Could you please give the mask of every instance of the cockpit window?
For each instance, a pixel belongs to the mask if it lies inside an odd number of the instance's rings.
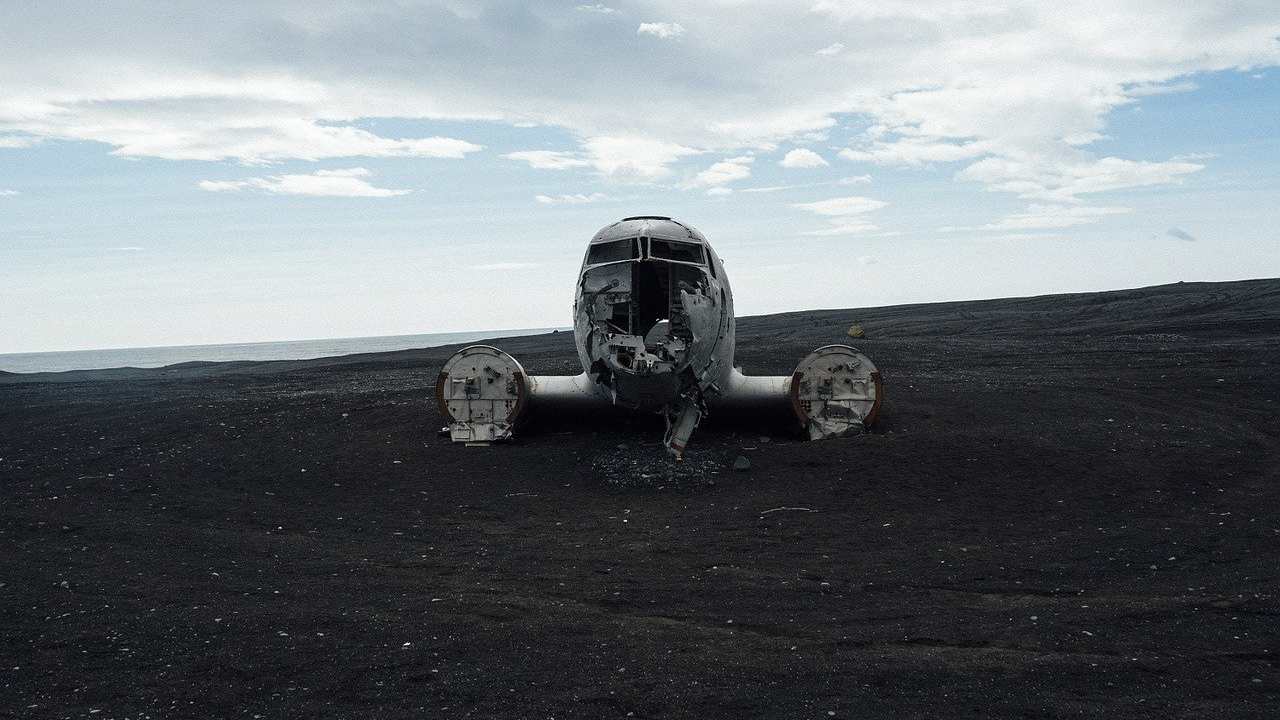
[[[610,242],[592,244],[589,249],[587,263],[591,265],[637,259],[639,256],[635,238],[629,238]]]
[[[705,265],[706,263],[703,247],[698,244],[664,240],[652,237],[649,242],[649,256],[653,258]]]

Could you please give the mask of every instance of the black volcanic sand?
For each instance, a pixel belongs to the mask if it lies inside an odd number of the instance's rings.
[[[749,419],[712,418],[698,432],[684,466],[663,459],[659,420],[547,418],[511,445],[469,449],[442,438],[431,385],[452,347],[301,362],[190,364],[168,368],[4,377],[0,382],[0,648],[0,714],[9,717],[555,717],[865,718],[870,717],[1276,717],[1280,710],[1280,279],[1009,300],[799,313],[739,320],[739,360],[748,372],[783,374],[817,345],[841,341],[855,320],[869,333],[857,343],[883,370],[887,396],[880,427],[866,435],[811,444]],[[566,374],[577,369],[570,334],[500,340],[533,373]],[[728,469],[739,454],[752,462],[746,473]]]

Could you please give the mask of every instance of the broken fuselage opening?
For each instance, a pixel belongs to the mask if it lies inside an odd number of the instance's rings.
[[[609,387],[617,404],[638,408],[662,409],[683,396],[700,393],[699,373],[693,369],[708,357],[726,323],[724,293],[702,244],[658,238],[638,237],[595,243],[590,247],[580,281],[576,328],[584,337],[589,369],[596,381]]]

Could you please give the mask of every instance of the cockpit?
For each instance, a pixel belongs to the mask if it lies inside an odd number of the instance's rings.
[[[595,329],[594,337],[600,343],[599,352],[612,360],[613,369],[648,374],[682,368],[696,340],[718,331],[722,301],[713,260],[705,244],[642,234],[632,237],[594,242],[588,248],[581,279],[581,298],[589,325]]]
[[[594,243],[589,247],[586,265],[592,266],[610,263],[646,259],[693,264],[708,267],[705,248],[702,244],[652,237],[637,237]]]

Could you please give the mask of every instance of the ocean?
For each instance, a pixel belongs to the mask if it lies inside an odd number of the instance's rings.
[[[125,367],[152,368],[190,361],[245,361],[298,360],[361,353],[382,352],[471,342],[492,338],[540,334],[567,328],[535,328],[527,329],[323,339],[273,342],[108,349],[70,351],[0,354],[0,371],[24,373],[115,368]]]

